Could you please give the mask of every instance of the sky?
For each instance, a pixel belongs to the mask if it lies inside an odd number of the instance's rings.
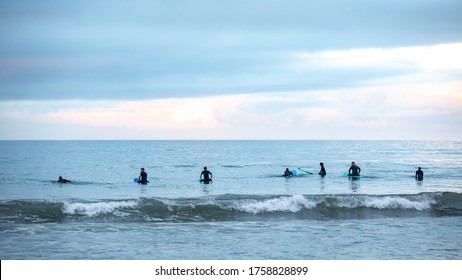
[[[223,1],[203,0],[135,1],[0,0],[0,140],[11,140],[160,139],[278,139],[425,140],[462,139],[462,0],[310,0],[245,0]]]

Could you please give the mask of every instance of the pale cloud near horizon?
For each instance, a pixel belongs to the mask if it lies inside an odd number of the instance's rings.
[[[182,139],[328,139],[396,139],[395,134],[387,132],[401,132],[399,139],[460,139],[462,132],[450,128],[457,128],[462,111],[462,81],[441,83],[437,85],[428,83],[382,87],[369,87],[319,91],[249,94],[194,98],[182,98],[136,101],[54,101],[53,108],[46,112],[40,111],[41,102],[19,101],[12,101],[9,106],[2,105],[1,119],[9,123],[22,123],[22,129],[37,125],[61,127],[60,139],[81,139],[70,129],[75,125],[103,131],[109,130],[118,135],[115,139],[132,139],[139,135],[156,139],[169,139],[179,131],[184,131]],[[436,127],[450,131],[443,135],[430,135],[425,138],[423,131],[429,130],[440,133]],[[253,132],[242,135],[241,131]],[[451,123],[454,115],[459,117]]]

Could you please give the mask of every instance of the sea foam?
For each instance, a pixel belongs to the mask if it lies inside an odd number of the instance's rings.
[[[364,202],[364,206],[367,207],[381,209],[403,209],[416,210],[421,211],[430,209],[432,204],[436,203],[435,201],[428,199],[424,198],[420,200],[410,200],[406,198],[402,197],[397,197],[388,196],[384,197],[367,197]]]
[[[307,199],[302,195],[296,195],[292,196],[287,196],[279,197],[261,201],[244,202],[239,205],[235,205],[235,208],[238,210],[256,214],[264,212],[298,212],[304,209],[310,209],[316,207],[316,203]]]
[[[76,215],[84,215],[92,217],[97,215],[104,214],[113,213],[119,209],[124,208],[134,208],[138,205],[138,201],[112,201],[110,202],[106,202],[84,203],[74,203],[64,202],[63,208],[63,212],[67,214]]]

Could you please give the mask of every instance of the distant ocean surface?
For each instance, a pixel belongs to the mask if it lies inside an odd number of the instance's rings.
[[[462,259],[462,141],[0,141],[0,259],[286,259]],[[353,160],[361,169],[361,178],[354,180],[344,176]],[[198,179],[204,165],[213,173],[213,184],[201,184]],[[133,182],[142,166],[146,169],[150,183],[145,186]],[[420,165],[424,170],[424,180],[416,183],[414,175]],[[296,176],[288,178],[281,176],[286,168],[298,171]],[[318,175],[320,162],[324,162],[327,172],[325,178]],[[56,183],[59,176],[72,180],[71,184]],[[301,171],[299,167],[314,174]]]

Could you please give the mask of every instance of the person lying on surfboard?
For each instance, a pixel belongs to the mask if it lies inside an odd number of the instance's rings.
[[[294,176],[293,172],[291,172],[287,167],[286,169],[283,176],[287,177]]]
[[[62,178],[62,176],[59,176],[59,178],[57,182],[60,183],[71,183],[71,181],[66,179]]]

